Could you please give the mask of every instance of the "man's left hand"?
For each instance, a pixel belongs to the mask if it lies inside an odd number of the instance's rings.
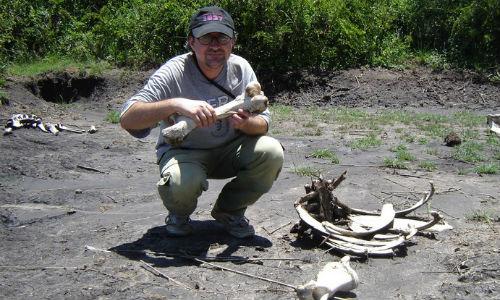
[[[229,121],[230,125],[236,129],[240,129],[241,130],[245,125],[245,124],[252,115],[251,113],[242,109],[238,109],[237,113],[233,114],[230,118],[229,116]]]

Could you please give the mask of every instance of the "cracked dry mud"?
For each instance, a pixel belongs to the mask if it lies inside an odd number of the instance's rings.
[[[396,170],[380,167],[381,158],[390,154],[389,147],[397,142],[393,129],[389,129],[385,146],[366,151],[350,150],[338,135],[327,133],[320,136],[294,136],[289,129],[298,125],[287,122],[274,122],[275,135],[286,148],[284,168],[273,188],[248,210],[248,217],[255,226],[257,234],[253,239],[239,240],[229,237],[210,217],[210,208],[225,181],[210,181],[210,189],[200,197],[198,208],[192,217],[196,233],[189,238],[169,238],[164,235],[164,218],[166,213],[156,193],[158,174],[153,151],[158,128],[145,140],[134,139],[116,125],[104,121],[108,110],[117,110],[123,101],[141,87],[151,72],[129,72],[114,70],[102,76],[93,92],[79,95],[76,89],[65,90],[71,101],[47,102],[29,78],[9,78],[6,88],[11,104],[0,106],[0,115],[3,125],[12,113],[33,113],[48,121],[87,129],[94,124],[98,130],[95,134],[62,132],[56,136],[32,129],[20,129],[0,139],[0,299],[294,299],[293,289],[199,264],[178,254],[250,258],[242,262],[214,262],[225,267],[295,285],[301,285],[313,279],[326,262],[340,260],[341,254],[327,251],[314,240],[299,240],[288,231],[298,219],[292,203],[304,194],[304,185],[311,181],[292,172],[296,166],[305,165],[321,168],[323,177],[332,179],[347,170],[346,180],[335,191],[336,196],[352,206],[367,209],[379,209],[385,200],[403,208],[413,203],[428,189],[428,182],[433,180],[436,190],[430,208],[439,210],[454,229],[434,236],[415,236],[395,258],[352,258],[351,265],[360,278],[360,285],[353,291],[339,295],[344,298],[373,299],[494,299],[500,298],[499,271],[499,227],[500,175],[458,175],[457,170],[464,165],[450,158],[444,145],[435,144],[445,154],[437,160],[438,171]],[[453,72],[435,72],[419,68],[411,70],[359,69],[327,73],[320,72],[287,74],[280,79],[261,81],[271,101],[303,108],[311,106],[346,106],[369,110],[388,108],[448,114],[465,109],[482,114],[500,112],[500,87],[486,82],[473,74]],[[332,149],[341,159],[341,165],[328,164],[322,159],[306,158],[314,149]],[[491,211],[494,217],[490,223],[473,221],[469,216],[476,211]],[[145,262],[172,279],[156,276]],[[48,75],[49,80],[57,81],[65,76]],[[111,252],[88,250],[87,245]],[[426,207],[417,212],[426,216]],[[423,147],[415,143],[411,147]]]

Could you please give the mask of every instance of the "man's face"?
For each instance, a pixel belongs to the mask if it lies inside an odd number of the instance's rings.
[[[223,66],[230,56],[235,40],[221,33],[209,33],[201,37],[197,38],[190,36],[189,39],[189,45],[196,55],[199,64],[202,69],[218,70]]]

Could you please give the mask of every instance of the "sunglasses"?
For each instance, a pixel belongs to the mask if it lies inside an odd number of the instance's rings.
[[[209,34],[206,34],[196,39],[203,45],[209,45],[214,39],[218,44],[223,45],[225,45],[229,43],[232,39],[232,38],[224,34],[216,35],[218,36],[213,36]]]

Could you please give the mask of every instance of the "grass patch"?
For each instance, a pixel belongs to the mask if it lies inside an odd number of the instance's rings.
[[[491,225],[494,219],[493,214],[492,212],[484,210],[476,210],[471,214],[466,217],[468,220],[483,223],[487,223],[485,224]]]
[[[110,62],[100,61],[90,61],[84,62],[76,61],[70,58],[62,57],[50,56],[39,60],[30,62],[14,64],[8,67],[6,71],[9,75],[24,76],[33,76],[49,72],[61,72],[69,70],[79,72],[85,72],[89,75],[100,75],[104,70],[112,68]]]
[[[408,149],[406,145],[402,144],[399,144],[399,145],[395,147],[390,149],[390,151],[394,152],[401,151],[407,151],[407,149]]]
[[[294,173],[300,176],[307,177],[319,177],[321,173],[321,170],[313,168],[309,166],[302,166],[300,167],[294,167],[292,171]]]
[[[332,163],[335,164],[339,164],[340,161],[336,154],[332,151],[327,149],[320,149],[313,151],[310,155],[310,157],[318,158],[328,160]]]
[[[368,136],[358,139],[351,143],[350,147],[353,149],[366,150],[370,148],[374,148],[379,146],[382,145],[382,141],[373,133],[370,133]]]
[[[456,147],[452,155],[453,158],[459,161],[467,162],[472,163],[480,162],[484,160],[482,153],[483,147],[481,144],[471,141],[467,141]]]
[[[385,159],[384,157],[383,165],[386,167],[396,169],[408,169],[407,164],[406,166],[405,161],[400,160],[396,158],[392,158],[386,157]]]
[[[7,93],[4,91],[0,90],[0,104],[1,106],[5,105],[9,105],[10,103],[10,102],[8,98]]]
[[[421,161],[418,165],[420,168],[430,172],[437,170],[437,167],[435,163],[431,161]]]
[[[405,150],[400,150],[396,151],[396,158],[403,161],[414,161],[416,160],[415,156],[410,153],[409,151]]]
[[[417,144],[423,145],[427,145],[429,142],[427,138],[423,137],[419,138],[418,138],[417,142],[419,143]]]
[[[486,164],[482,164],[475,167],[474,170],[477,174],[498,174],[499,172],[499,165],[494,163],[488,163]]]
[[[439,152],[437,148],[429,148],[425,150],[426,153],[433,156],[438,156],[439,154]]]
[[[418,124],[417,127],[420,130],[425,134],[431,137],[444,138],[449,131],[452,131],[449,127],[442,124],[429,124],[426,123],[422,124]]]
[[[479,126],[486,123],[486,117],[484,116],[478,115],[468,111],[461,111],[463,112],[458,112],[454,113],[452,117],[454,121],[464,127],[472,127]]]
[[[486,140],[486,144],[493,146],[500,146],[500,137],[499,137],[492,133],[489,133],[487,136]]]
[[[120,112],[116,111],[109,111],[106,116],[105,120],[108,122],[113,123],[111,124],[116,124],[120,122]]]

